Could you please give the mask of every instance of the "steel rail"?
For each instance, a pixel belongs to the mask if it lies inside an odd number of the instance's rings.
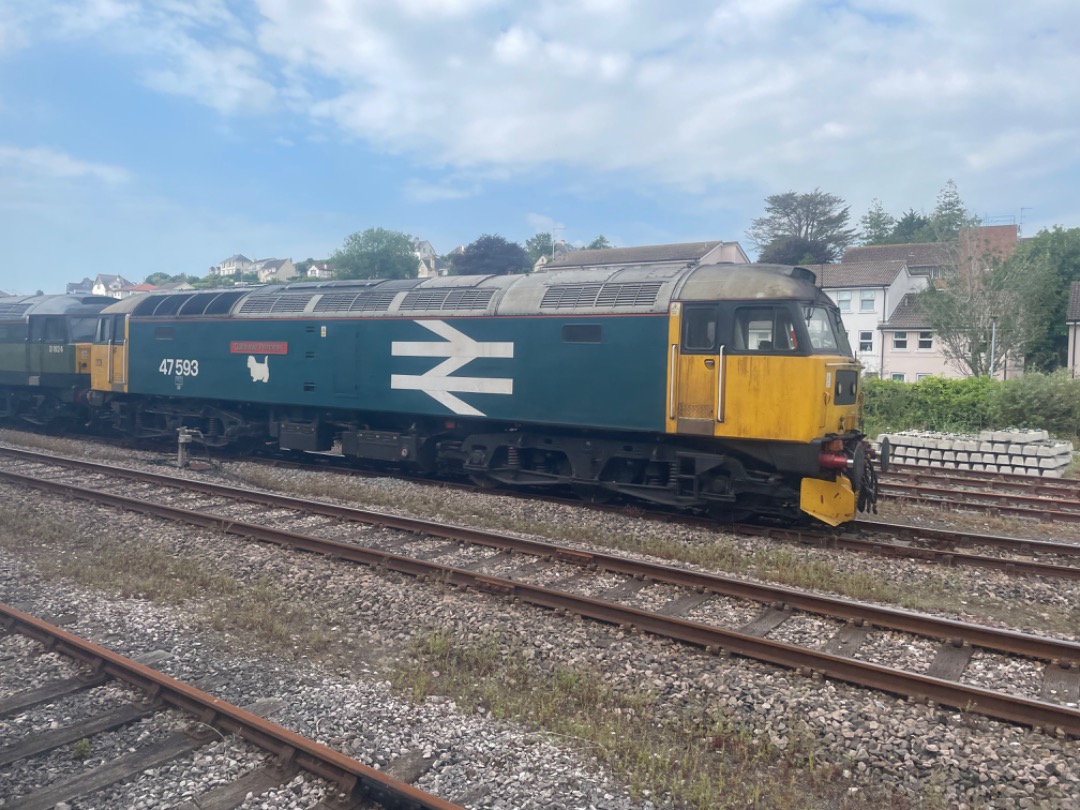
[[[79,466],[89,465],[101,471],[132,473],[140,481],[310,513],[447,540],[509,550],[537,557],[548,557],[569,564],[641,578],[665,584],[793,609],[946,641],[961,641],[989,650],[1053,662],[1080,666],[1080,643],[953,620],[937,616],[825,596],[786,587],[642,561],[484,530],[411,518],[403,516],[186,479],[174,479],[145,472],[80,461]],[[0,479],[61,491],[88,500],[104,500],[129,511],[141,511],[172,519],[175,514],[190,522],[192,515],[214,519],[210,524],[200,519],[198,525],[214,528],[254,525],[183,509],[10,472],[0,471]]]
[[[225,732],[237,734],[257,746],[272,753],[284,764],[292,763],[333,783],[354,799],[366,798],[390,808],[423,808],[427,810],[463,810],[460,806],[431,795],[367,766],[345,755],[189,685],[91,642],[8,605],[0,603],[0,626],[38,640],[49,649],[89,665],[95,673],[105,673],[195,717],[199,721]]]
[[[886,482],[896,479],[923,482],[945,481],[952,483],[959,481],[965,484],[1002,484],[1008,487],[1050,494],[1063,493],[1080,498],[1080,480],[1067,478],[1051,478],[1039,476],[981,471],[947,467],[933,468],[903,464],[898,464],[892,461],[888,472],[879,476],[881,481]]]
[[[838,548],[894,558],[906,558],[944,565],[958,565],[996,570],[1012,575],[1036,575],[1056,578],[1080,580],[1080,568],[1031,560],[1017,560],[946,550],[923,548],[858,537],[823,529],[771,527],[752,524],[724,524],[705,518],[661,513],[661,519],[715,530],[736,527],[741,533],[830,548]],[[221,485],[192,479],[178,479],[155,473],[11,448],[0,448],[0,455],[7,455],[36,463],[55,464],[162,486],[182,487],[209,495],[240,498],[267,505],[288,506],[310,512],[415,532],[432,532],[424,527],[424,522],[371,510],[362,510]],[[1014,546],[1021,554],[1034,550],[1073,556],[1080,546],[1025,540]],[[1008,538],[965,534],[961,537],[971,545],[980,545],[979,538],[987,537],[988,545],[1009,548]],[[876,524],[860,521],[855,525],[870,531],[883,531]],[[935,539],[945,541],[949,539],[945,530],[937,530]],[[493,533],[477,532],[475,536],[504,537]],[[891,531],[892,524],[879,524],[888,527],[884,531]],[[479,539],[470,539],[466,542],[484,542]]]
[[[1080,522],[1080,501],[1041,498],[1030,496],[967,490],[911,484],[880,482],[879,493],[890,498],[914,501],[926,504],[945,505],[969,510],[1021,516],[1034,516],[1044,522]],[[1061,510],[1061,506],[1073,507],[1076,511]],[[1002,501],[1018,502],[1025,505],[1011,505]]]
[[[928,701],[1014,723],[1037,727],[1080,738],[1080,710],[881,666],[678,618],[660,615],[618,604],[401,555],[168,506],[143,502],[122,496],[5,472],[1,478],[145,513],[153,514],[236,535],[384,569],[464,588],[516,599],[530,604],[667,637],[717,653],[737,654],[808,674],[814,674],[923,701]]]
[[[944,544],[995,547],[1009,550],[1024,554],[1033,554],[1037,553],[1070,557],[1080,557],[1080,543],[1073,543],[972,533],[872,520],[859,519],[849,524],[855,531],[871,533],[884,533],[914,540],[921,540]]]
[[[844,549],[893,558],[906,558],[946,565],[956,565],[996,570],[1011,574],[1036,575],[1054,578],[1080,580],[1080,568],[1031,560],[1020,560],[948,550],[912,546],[853,536],[847,533],[825,530],[763,526],[748,524],[736,524],[739,532],[774,539],[781,539],[793,542],[813,544],[820,547]],[[973,546],[978,544],[974,539],[980,535],[971,535]],[[857,521],[856,526],[863,526],[865,521]],[[1023,543],[1015,550],[1023,550]],[[875,527],[879,525],[893,525],[872,523]]]

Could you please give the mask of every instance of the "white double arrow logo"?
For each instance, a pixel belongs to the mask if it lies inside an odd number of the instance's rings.
[[[486,415],[451,393],[477,393],[511,395],[513,391],[513,378],[455,377],[449,376],[476,358],[514,358],[514,346],[513,342],[479,342],[441,321],[418,321],[414,322],[442,337],[443,341],[433,342],[392,342],[392,356],[448,358],[422,375],[391,375],[391,389],[422,391],[455,413],[460,415],[481,416]]]

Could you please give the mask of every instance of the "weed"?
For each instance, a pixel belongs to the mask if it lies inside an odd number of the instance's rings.
[[[89,739],[84,737],[78,741],[73,745],[72,752],[73,757],[80,760],[85,759],[90,756],[92,749],[91,743]]]

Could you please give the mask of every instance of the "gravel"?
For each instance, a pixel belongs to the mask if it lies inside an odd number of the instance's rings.
[[[654,807],[652,799],[636,799],[582,747],[480,713],[464,713],[447,698],[433,697],[416,706],[391,689],[380,664],[408,650],[420,623],[470,641],[495,636],[535,661],[599,671],[617,690],[653,692],[662,718],[714,711],[781,750],[808,736],[822,761],[837,763],[854,794],[880,785],[947,807],[1080,808],[1080,759],[1075,742],[957,712],[924,706],[832,682],[821,682],[738,658],[717,658],[651,637],[593,623],[553,618],[549,613],[490,597],[419,585],[405,577],[342,564],[2,486],[0,496],[14,507],[44,506],[87,530],[138,529],[149,541],[176,553],[209,555],[221,569],[252,580],[264,575],[335,605],[347,605],[353,622],[333,629],[361,662],[345,674],[305,660],[231,651],[224,638],[200,628],[197,604],[173,608],[43,581],[12,554],[0,551],[0,599],[41,615],[76,614],[73,630],[130,656],[164,648],[172,655],[156,666],[180,678],[222,678],[214,693],[239,705],[270,696],[286,702],[274,720],[376,766],[390,767],[403,757],[422,759],[428,768],[416,785],[472,807],[592,807],[616,810]],[[1079,603],[1076,585],[957,570],[792,546],[795,559],[874,573],[901,588],[948,579],[948,586],[976,603],[984,597],[1030,605]],[[767,542],[560,506],[445,490],[442,519],[452,522],[493,509],[527,524],[568,524],[585,539],[605,530],[691,543],[724,542],[749,555]],[[179,773],[139,779],[87,807],[165,807],[183,797],[159,785],[192,783],[202,789],[258,766],[262,755],[228,739],[175,764]],[[925,669],[937,645],[908,637],[874,630],[857,654],[864,660]],[[983,684],[1038,696],[1031,663],[977,652],[965,674]],[[5,690],[56,676],[67,666],[50,655],[4,658],[25,642],[8,638],[0,648],[0,682]],[[740,628],[761,612],[762,606],[716,597],[690,611],[684,618]],[[326,788],[319,780],[301,776],[275,792],[250,799],[244,807],[310,807]],[[822,645],[838,626],[835,622],[794,613],[769,638]],[[419,486],[386,478],[362,482],[378,499],[415,497]],[[528,581],[545,585],[582,574],[568,564],[539,572]],[[160,456],[125,451],[124,463],[160,467]],[[623,600],[642,606],[663,590],[653,584]],[[307,481],[312,474],[278,469],[281,482]],[[602,592],[620,579],[590,579],[584,590]],[[1,778],[31,779],[29,770],[0,771]],[[159,731],[156,719],[138,732]],[[473,559],[463,548],[454,559]],[[48,714],[26,722],[44,724]]]

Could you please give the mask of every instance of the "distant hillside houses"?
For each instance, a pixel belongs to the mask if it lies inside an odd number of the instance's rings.
[[[300,275],[290,258],[284,259],[270,258],[258,260],[253,260],[241,254],[235,254],[222,261],[219,265],[210,268],[209,275],[221,277],[234,277],[253,272],[261,283],[282,282],[292,280]]]
[[[127,297],[140,291],[131,289],[137,285],[119,275],[105,274],[99,274],[92,280],[86,277],[80,282],[66,284],[66,294],[107,296],[119,299]]]

